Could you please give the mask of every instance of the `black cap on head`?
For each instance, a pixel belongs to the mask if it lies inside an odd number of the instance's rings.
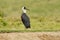
[[[26,9],[26,7],[23,8]]]

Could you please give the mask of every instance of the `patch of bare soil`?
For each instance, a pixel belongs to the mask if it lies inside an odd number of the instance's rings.
[[[28,32],[20,33],[22,32],[18,33],[0,33],[0,40],[60,40],[60,32]]]

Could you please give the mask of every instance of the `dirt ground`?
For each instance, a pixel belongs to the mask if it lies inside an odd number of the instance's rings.
[[[60,32],[17,32],[19,33],[14,32],[16,33],[0,33],[0,40],[60,40]]]

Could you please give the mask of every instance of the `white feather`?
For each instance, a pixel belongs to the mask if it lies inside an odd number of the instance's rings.
[[[22,12],[25,13],[26,13],[26,8],[25,10],[23,6],[22,8]]]

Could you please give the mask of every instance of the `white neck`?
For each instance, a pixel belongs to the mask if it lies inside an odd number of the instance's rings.
[[[26,10],[24,9],[21,10],[23,11],[21,12],[26,13]]]
[[[26,13],[26,8],[25,10],[23,6],[22,8],[22,12],[25,13]]]

